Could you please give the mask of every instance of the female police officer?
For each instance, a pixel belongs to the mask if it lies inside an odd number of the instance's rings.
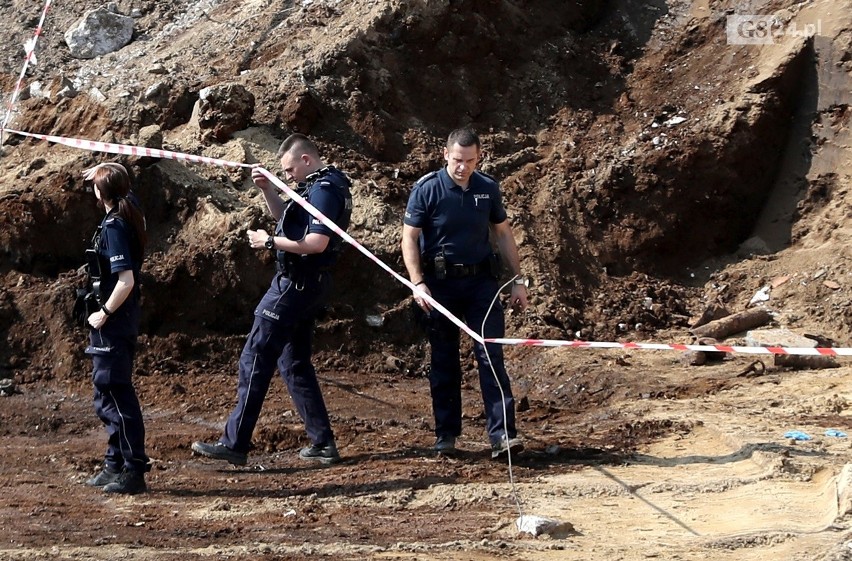
[[[87,317],[90,328],[89,345],[85,350],[93,359],[94,403],[97,415],[105,425],[108,436],[108,444],[102,471],[87,481],[88,485],[102,487],[105,492],[134,494],[146,491],[144,475],[151,468],[144,447],[145,434],[141,409],[131,378],[140,314],[139,276],[147,240],[143,215],[130,192],[130,179],[123,165],[115,163],[99,165],[86,171],[83,176],[92,182],[97,203],[106,213],[93,239],[94,263],[90,263],[89,272],[96,282],[94,288],[100,308]]]

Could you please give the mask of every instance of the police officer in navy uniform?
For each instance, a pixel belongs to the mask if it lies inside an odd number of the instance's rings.
[[[450,134],[444,149],[445,167],[420,179],[411,192],[405,213],[401,244],[404,262],[411,282],[442,305],[476,332],[487,338],[503,337],[505,329],[503,311],[498,302],[489,313],[489,308],[499,288],[497,277],[499,268],[489,240],[492,235],[500,254],[514,276],[510,303],[521,311],[527,307],[526,280],[521,277],[518,249],[503,205],[499,186],[494,179],[476,170],[481,154],[481,145],[477,134],[469,129],[458,129]],[[436,437],[435,451],[446,454],[454,454],[456,438],[461,434],[462,405],[461,400],[460,329],[414,292],[415,304],[429,316],[429,337],[431,348],[430,382]],[[488,343],[487,350],[475,342],[474,349],[479,368],[479,378],[486,418],[486,427],[493,458],[521,451],[524,443],[517,437],[515,423],[515,402],[504,366],[502,346]]]
[[[105,163],[85,171],[84,178],[91,181],[98,203],[106,212],[93,240],[93,263],[89,263],[89,274],[96,279],[93,288],[99,308],[87,317],[90,328],[89,345],[85,350],[93,359],[94,402],[97,415],[105,425],[108,435],[108,444],[102,471],[87,481],[88,485],[99,487],[110,493],[135,494],[147,491],[144,474],[150,470],[150,462],[145,450],[145,432],[140,404],[131,379],[140,317],[140,303],[139,276],[147,240],[143,215],[130,189],[130,179],[125,167],[117,163]]]
[[[315,317],[325,301],[331,285],[330,271],[338,256],[342,241],[333,231],[292,200],[286,202],[279,196],[276,187],[256,168],[251,177],[263,194],[269,211],[278,221],[274,236],[261,229],[247,231],[251,248],[275,251],[278,269],[267,292],[256,309],[254,323],[240,357],[237,404],[227,421],[223,434],[217,443],[194,442],[191,450],[206,457],[228,461],[235,465],[245,465],[253,434],[276,364],[305,426],[311,445],[301,450],[299,456],[303,459],[329,464],[339,461],[339,456],[326,407],[311,359]],[[351,182],[340,170],[322,163],[316,145],[304,135],[294,133],[284,141],[278,151],[281,165],[289,180],[298,182],[301,194],[309,203],[343,230],[348,227],[352,211]]]

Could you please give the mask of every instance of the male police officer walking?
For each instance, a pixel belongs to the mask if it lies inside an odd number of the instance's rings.
[[[235,465],[246,465],[250,443],[276,364],[303,421],[312,445],[299,451],[300,458],[329,464],[340,460],[328,414],[311,359],[311,349],[315,317],[330,289],[330,270],[337,258],[342,241],[333,231],[292,201],[285,202],[265,176],[255,168],[251,177],[263,194],[270,212],[278,221],[274,236],[263,230],[247,231],[251,248],[265,248],[276,252],[277,271],[267,292],[256,309],[254,324],[240,357],[237,405],[229,417],[222,436],[217,443],[194,442],[191,449],[204,456],[227,461]],[[278,151],[281,165],[289,180],[298,182],[304,199],[344,230],[348,227],[352,208],[349,179],[334,167],[324,165],[314,143],[302,134],[293,134],[284,141]]]
[[[520,277],[520,263],[517,246],[503,205],[498,184],[489,176],[476,171],[481,152],[480,139],[471,129],[458,129],[449,135],[444,152],[447,167],[422,177],[412,189],[405,213],[401,244],[404,261],[411,281],[478,333],[484,328],[485,338],[502,337],[505,329],[503,312],[499,304],[488,314],[491,302],[498,290],[496,263],[489,240],[489,232],[493,232],[498,249],[515,277],[512,288],[511,304],[522,311],[527,305],[526,281]],[[456,439],[461,433],[461,381],[459,328],[415,294],[416,304],[430,316],[429,338],[431,347],[430,383],[437,439],[434,450],[446,454],[454,453]],[[489,344],[486,349],[477,342],[474,348],[479,367],[479,380],[486,413],[486,427],[494,458],[524,449],[516,434],[514,400],[504,365],[501,345]]]

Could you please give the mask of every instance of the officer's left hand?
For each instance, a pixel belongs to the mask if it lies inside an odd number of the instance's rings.
[[[421,308],[425,312],[429,314],[433,308],[432,307],[428,300],[421,297],[417,294],[413,292],[412,295],[417,306]],[[432,296],[431,292],[426,284],[421,284],[416,287],[427,295]]]
[[[520,312],[525,310],[528,305],[528,296],[526,287],[523,285],[513,284],[510,299],[510,304],[513,309]]]
[[[266,192],[272,187],[272,183],[269,180],[263,173],[260,169],[260,164],[252,167],[251,173],[251,177],[256,186],[262,191]]]
[[[89,325],[96,330],[101,328],[105,324],[107,320],[107,316],[104,312],[99,310],[89,315],[88,320]]]
[[[270,235],[264,230],[260,229],[258,230],[248,230],[248,235],[250,246],[254,249],[261,248],[265,248],[265,243]]]

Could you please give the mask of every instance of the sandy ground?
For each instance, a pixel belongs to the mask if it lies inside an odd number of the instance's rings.
[[[180,383],[194,389],[168,404],[146,405],[149,449],[156,466],[149,477],[150,493],[134,497],[110,497],[81,484],[95,469],[102,434],[91,412],[85,388],[25,388],[24,393],[3,398],[2,527],[3,559],[287,559],[329,557],[341,559],[738,559],[849,559],[851,543],[850,439],[824,436],[826,429],[848,430],[852,392],[849,367],[807,372],[770,371],[759,377],[736,376],[750,362],[740,357],[698,369],[678,366],[672,356],[656,351],[630,353],[547,350],[550,365],[569,362],[593,375],[617,363],[625,397],[569,419],[565,410],[539,415],[550,390],[528,392],[531,409],[518,415],[527,448],[512,464],[513,487],[508,464],[491,462],[485,449],[475,387],[465,389],[466,434],[459,443],[465,454],[459,458],[436,457],[431,451],[427,390],[423,379],[368,381],[366,376],[331,373],[323,378],[339,435],[343,464],[322,468],[302,465],[291,450],[257,451],[243,469],[193,456],[188,448],[192,440],[216,436],[230,400],[231,376],[182,379]],[[259,432],[300,433],[281,381],[274,383]],[[550,535],[532,536],[517,531],[518,515],[547,517],[563,524]],[[614,428],[636,436],[634,452],[600,442],[611,438]],[[163,393],[160,379],[144,377],[139,382],[143,402]],[[808,433],[813,440],[797,442],[783,435],[792,429]],[[197,395],[223,394],[221,399],[197,400]]]

